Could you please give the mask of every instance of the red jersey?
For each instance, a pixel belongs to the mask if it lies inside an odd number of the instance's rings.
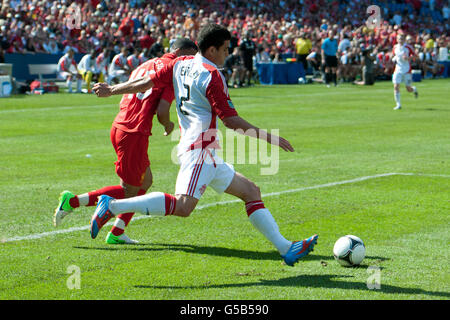
[[[113,123],[113,126],[126,132],[135,133],[140,133],[146,135],[151,135],[152,121],[161,98],[171,103],[174,99],[174,92],[172,86],[154,87],[144,93],[130,94],[124,94],[120,104],[120,110]],[[130,77],[130,80],[140,78],[157,72],[176,58],[176,55],[170,53],[158,58],[152,59],[144,63],[134,70]]]

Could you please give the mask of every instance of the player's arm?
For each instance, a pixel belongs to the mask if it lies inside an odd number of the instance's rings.
[[[97,83],[93,86],[93,90],[95,94],[99,97],[108,97],[112,95],[131,94],[142,92],[144,92],[148,90],[154,86],[153,82],[148,75],[144,77],[132,80],[112,86],[105,83]]]
[[[174,128],[174,124],[170,119],[170,110],[171,102],[166,101],[165,99],[161,99],[158,105],[157,110],[157,118],[160,124],[164,126],[165,130],[164,135],[167,136],[172,132]]]
[[[225,126],[230,129],[237,131],[242,134],[252,137],[260,139],[266,141],[271,144],[276,145],[286,151],[292,152],[295,150],[287,140],[283,138],[269,133],[251,124],[244,119],[237,115],[235,116],[227,117],[222,120]]]

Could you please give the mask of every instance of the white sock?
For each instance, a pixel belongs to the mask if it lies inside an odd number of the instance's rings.
[[[79,201],[80,206],[87,206],[89,202],[89,194],[87,193],[83,194],[77,196]]]
[[[115,215],[123,213],[134,212],[139,212],[143,214],[158,216],[164,216],[166,213],[165,194],[161,192],[151,192],[151,193],[136,197],[118,200],[111,200],[109,207],[110,211]]]
[[[417,90],[415,86],[412,87],[414,93],[418,91]]]
[[[267,208],[263,208],[255,211],[249,216],[249,218],[253,226],[265,236],[277,249],[281,255],[285,255],[288,251],[292,244],[292,242],[284,238],[279,231],[278,225],[277,224],[270,212]]]
[[[398,92],[394,91],[394,95],[395,101],[397,106],[400,106],[401,105],[400,100],[400,92]]]
[[[120,218],[116,218],[114,225],[114,227],[118,228],[119,229],[124,230],[126,226],[125,227],[125,222],[121,219]]]
[[[81,79],[78,79],[77,82],[77,91],[80,92],[81,92],[82,84],[82,83]]]
[[[72,80],[67,80],[68,92],[72,92]]]

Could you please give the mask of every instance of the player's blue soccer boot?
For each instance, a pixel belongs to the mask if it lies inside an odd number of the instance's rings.
[[[92,217],[91,222],[91,226],[90,231],[92,239],[96,238],[101,228],[114,216],[109,209],[109,202],[115,198],[105,195],[101,195],[98,199],[98,203],[95,211]]]
[[[286,264],[290,266],[293,266],[298,260],[312,252],[315,244],[317,243],[318,235],[314,235],[302,241],[294,241],[291,246],[289,250],[283,257]]]

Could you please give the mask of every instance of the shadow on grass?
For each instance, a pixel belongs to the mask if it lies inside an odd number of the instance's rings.
[[[281,258],[278,252],[274,251],[267,252],[261,251],[255,251],[217,247],[204,246],[181,244],[153,243],[148,244],[142,243],[141,244],[114,246],[91,247],[81,246],[73,246],[77,249],[92,250],[117,251],[140,251],[144,252],[155,251],[180,251],[188,253],[216,256],[239,258],[250,260],[268,260],[281,261]],[[314,254],[314,252],[303,258],[304,261],[315,260],[334,260],[333,255],[327,256]],[[365,259],[373,259],[381,262],[389,259],[384,257],[372,256],[374,257],[369,256]],[[360,268],[367,268],[369,265],[361,265]]]
[[[134,288],[149,289],[217,289],[255,287],[264,287],[268,286],[279,287],[295,287],[318,288],[333,289],[364,290],[392,294],[406,294],[413,295],[420,294],[432,296],[450,298],[450,292],[427,291],[419,288],[405,288],[396,286],[381,284],[380,289],[369,290],[366,283],[361,282],[341,281],[334,278],[352,278],[352,276],[336,275],[301,275],[274,280],[269,280],[261,279],[258,281],[243,283],[219,284],[210,284],[194,286],[169,286],[147,285],[135,285]]]

